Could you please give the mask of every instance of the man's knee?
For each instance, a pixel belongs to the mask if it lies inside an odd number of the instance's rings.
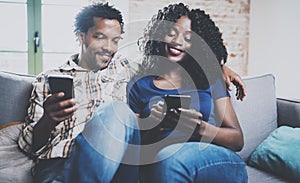
[[[82,133],[85,138],[89,141],[96,138],[114,138],[122,140],[129,134],[124,134],[127,133],[131,134],[135,128],[137,130],[137,120],[135,116],[126,103],[114,101],[104,105],[97,110],[94,114],[92,118],[88,121]]]
[[[102,106],[104,107],[100,107],[96,112],[95,115],[101,116],[102,120],[109,122],[115,121],[120,122],[125,125],[128,126],[136,128],[137,124],[137,120],[134,114],[127,104],[123,102],[119,101],[113,101],[109,103]]]

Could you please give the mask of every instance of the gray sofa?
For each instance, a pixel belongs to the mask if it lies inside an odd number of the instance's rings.
[[[275,91],[275,79],[273,75],[269,74],[261,76],[248,78],[244,78],[247,88],[247,96],[243,102],[238,101],[232,96],[232,101],[243,130],[245,143],[244,147],[240,153],[239,151],[240,156],[247,162],[251,154],[264,139],[273,131],[281,125],[286,125],[296,127],[300,127],[300,101],[295,101],[276,98]],[[33,76],[14,74],[15,73],[0,72],[0,125],[4,125],[12,121],[23,121],[27,110],[30,93],[32,88],[31,83],[34,78]],[[259,182],[267,183],[288,182],[288,181],[274,174],[249,166],[247,166],[248,174],[250,183]],[[5,176],[2,167],[0,165],[0,180],[2,180],[1,176]],[[29,174],[30,171],[24,169],[25,173]],[[230,94],[234,97],[234,91]],[[18,169],[17,173],[23,170]],[[4,157],[0,157],[1,160]]]

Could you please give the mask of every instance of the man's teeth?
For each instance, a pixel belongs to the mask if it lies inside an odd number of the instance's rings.
[[[110,58],[110,55],[101,55],[103,58],[108,59]]]

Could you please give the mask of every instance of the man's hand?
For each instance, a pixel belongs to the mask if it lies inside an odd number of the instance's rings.
[[[33,152],[35,152],[46,144],[49,137],[52,129],[58,124],[62,121],[63,121],[71,117],[77,109],[74,99],[70,99],[62,101],[61,102],[62,97],[63,99],[64,93],[60,92],[49,96],[45,101],[43,106],[44,110],[44,114],[34,127],[33,132]]]
[[[241,100],[242,101],[246,95],[246,87],[240,76],[235,72],[227,67],[228,66],[223,65],[222,68],[223,74],[223,78],[229,90],[231,91],[232,89],[230,85],[232,82],[236,87],[236,96],[237,100]]]
[[[52,121],[58,123],[65,120],[69,118],[73,115],[77,108],[76,108],[74,99],[70,99],[62,101],[60,100],[64,97],[64,93],[62,92],[58,93],[56,93],[48,97],[45,101],[43,106],[44,108],[44,115],[45,115]]]

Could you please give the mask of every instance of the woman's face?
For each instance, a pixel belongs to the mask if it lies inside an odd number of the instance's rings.
[[[168,34],[164,36],[165,48],[166,56],[170,61],[175,62],[179,62],[183,60],[183,59],[187,54],[187,50],[191,48],[191,38],[192,34],[191,27],[191,21],[187,16],[183,16],[178,19],[174,25],[170,30]]]

